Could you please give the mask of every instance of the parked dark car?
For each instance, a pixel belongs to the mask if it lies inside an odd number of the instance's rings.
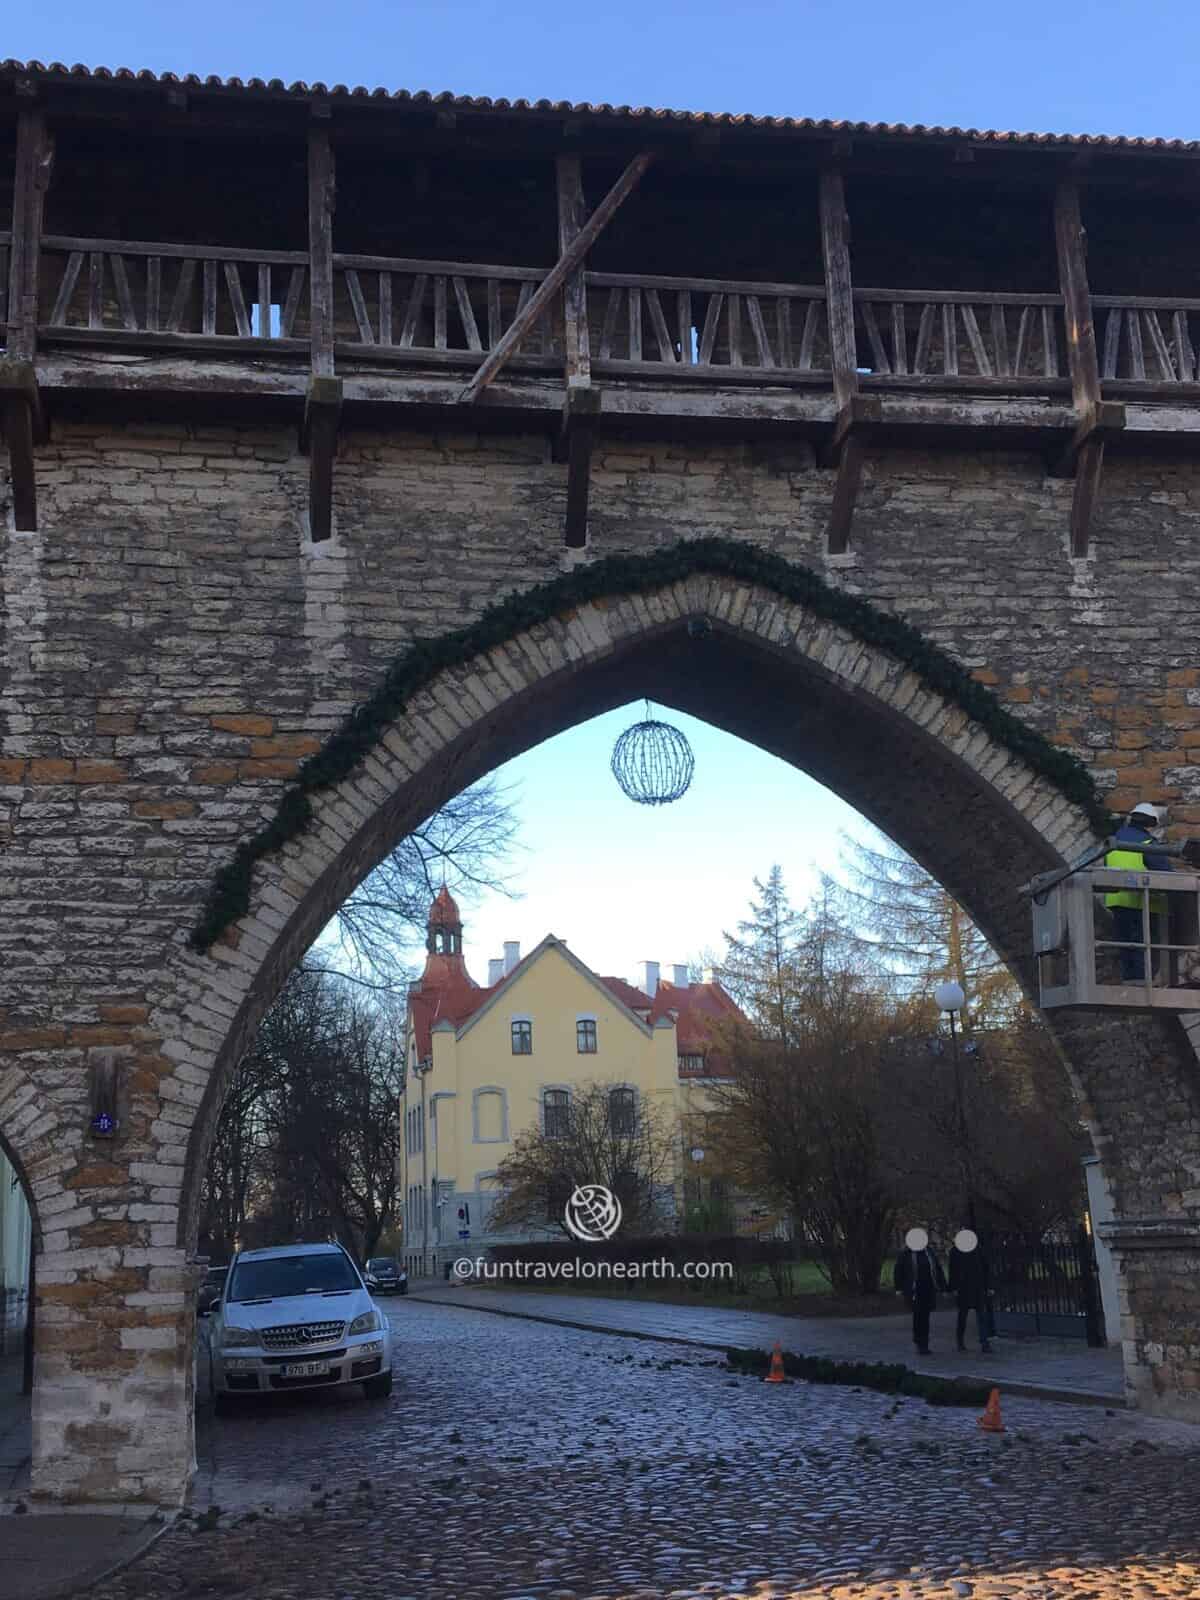
[[[367,1260],[364,1275],[368,1289],[374,1294],[407,1293],[408,1284],[407,1273],[394,1258],[382,1257],[374,1257]]]

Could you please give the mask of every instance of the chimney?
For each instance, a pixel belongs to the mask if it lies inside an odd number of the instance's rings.
[[[503,958],[490,958],[488,965],[488,986],[492,987],[499,983],[505,975],[505,964]]]
[[[719,981],[716,969],[710,966],[702,968],[702,981],[706,984],[712,984]]]
[[[689,967],[685,964],[674,964],[672,969],[673,973],[673,982],[676,987],[685,988],[689,987]]]
[[[645,961],[643,965],[644,971],[643,991],[651,998],[655,996],[659,981],[659,963],[655,961]]]
[[[506,977],[520,962],[520,942],[509,942],[505,941],[503,947],[504,952],[503,959],[503,973]]]

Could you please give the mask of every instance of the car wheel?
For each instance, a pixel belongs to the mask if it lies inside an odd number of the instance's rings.
[[[402,1295],[404,1295],[408,1293],[407,1285],[403,1285],[405,1286],[401,1286],[398,1292]]]
[[[393,1386],[393,1374],[389,1371],[363,1381],[364,1395],[369,1400],[379,1400],[387,1398],[392,1392]]]

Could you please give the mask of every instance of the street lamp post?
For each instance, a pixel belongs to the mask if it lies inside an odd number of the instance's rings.
[[[966,1221],[973,1231],[976,1227],[976,1221],[969,1133],[966,1116],[961,1062],[956,1023],[956,1016],[965,1006],[965,994],[962,986],[953,980],[937,985],[934,991],[934,998],[938,1008],[948,1014],[950,1028],[954,1077],[958,1150],[961,1179],[965,1197]]]

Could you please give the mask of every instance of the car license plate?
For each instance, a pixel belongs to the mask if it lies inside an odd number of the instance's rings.
[[[299,1363],[289,1363],[283,1367],[282,1372],[283,1377],[308,1377],[324,1375],[331,1369],[328,1361],[312,1361]]]

